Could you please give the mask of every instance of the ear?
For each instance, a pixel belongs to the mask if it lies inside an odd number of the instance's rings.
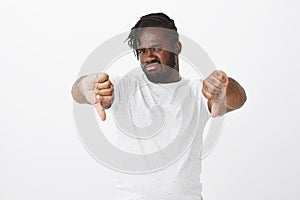
[[[178,42],[176,42],[175,48],[175,52],[177,55],[181,53],[182,46],[179,40]]]

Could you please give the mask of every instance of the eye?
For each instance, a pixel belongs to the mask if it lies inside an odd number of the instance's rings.
[[[162,49],[160,48],[156,47],[151,49],[154,51],[160,51]]]
[[[147,51],[144,49],[137,49],[137,53],[139,54],[143,54]]]

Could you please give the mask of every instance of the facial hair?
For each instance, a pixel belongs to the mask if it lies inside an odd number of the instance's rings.
[[[149,80],[154,83],[166,83],[168,80],[169,76],[171,76],[176,71],[175,67],[177,63],[176,62],[176,54],[171,52],[169,62],[165,65],[161,64],[159,60],[155,60],[150,63],[145,63],[147,64],[156,63],[161,66],[160,67],[162,71],[158,72],[150,72],[145,69],[145,67],[142,67],[143,70],[148,79]]]

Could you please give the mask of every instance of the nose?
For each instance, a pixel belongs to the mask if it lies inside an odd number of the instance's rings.
[[[152,49],[148,49],[146,50],[145,61],[147,63],[151,63],[155,61],[157,61],[157,57],[153,51]]]

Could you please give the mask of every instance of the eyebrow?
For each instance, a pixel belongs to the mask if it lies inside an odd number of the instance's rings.
[[[161,44],[155,44],[149,47],[148,48],[161,48],[164,46]],[[141,47],[139,48],[136,49],[138,50],[147,49],[147,48]]]
[[[150,47],[151,48],[158,47],[162,47],[164,45],[160,44],[156,44]]]

